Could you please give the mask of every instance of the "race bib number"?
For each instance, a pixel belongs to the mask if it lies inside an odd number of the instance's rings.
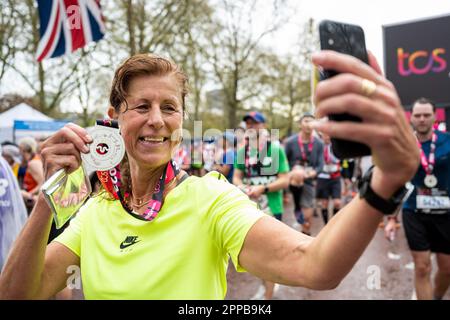
[[[418,209],[450,209],[450,198],[446,196],[435,196],[421,195],[417,195],[416,200],[416,204]]]
[[[331,177],[329,173],[325,173],[323,172],[319,174],[318,177],[318,178],[325,179],[330,179]]]
[[[337,171],[338,171],[338,166],[335,164],[325,164],[323,167],[323,171],[327,173],[333,173]]]

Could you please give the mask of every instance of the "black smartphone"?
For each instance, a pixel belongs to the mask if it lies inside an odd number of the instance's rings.
[[[365,38],[363,29],[360,26],[327,20],[323,20],[319,25],[319,30],[320,46],[322,50],[332,50],[353,56],[368,64],[368,56],[365,45]],[[340,139],[331,138],[333,154],[337,157],[341,159],[351,158],[364,156],[372,154],[370,148],[366,145],[361,143]],[[362,122],[360,118],[347,113],[335,114],[329,115],[329,119],[335,121],[349,121]],[[338,74],[335,70],[322,70],[320,73],[320,80],[328,79]]]

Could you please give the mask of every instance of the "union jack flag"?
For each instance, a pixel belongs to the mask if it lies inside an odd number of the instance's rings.
[[[105,28],[100,6],[100,0],[37,0],[40,20],[40,40],[37,51],[37,60],[42,61],[43,59],[57,57],[74,51],[83,47],[91,41],[97,41],[104,37]]]

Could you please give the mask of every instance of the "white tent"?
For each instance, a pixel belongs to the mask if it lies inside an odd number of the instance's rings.
[[[25,103],[22,103],[0,114],[0,142],[7,141],[5,140],[13,141],[13,129],[15,120],[21,120],[44,121],[53,121],[54,119],[42,113]]]

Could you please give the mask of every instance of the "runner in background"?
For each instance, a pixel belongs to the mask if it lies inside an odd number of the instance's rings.
[[[18,180],[18,176],[20,165],[22,161],[21,155],[18,146],[17,146],[13,144],[3,144],[1,148],[2,148],[2,155],[4,158],[9,164],[10,165],[14,175]]]
[[[186,171],[187,173],[190,169],[190,164],[189,153],[185,144],[181,143],[175,151],[173,159],[181,169]]]
[[[413,104],[411,122],[415,130],[419,146],[421,150],[421,163],[416,174],[411,182],[414,187],[413,192],[404,206],[402,216],[405,233],[412,255],[415,267],[415,292],[418,299],[442,299],[450,284],[450,146],[450,134],[441,132],[433,129],[436,107],[430,100],[421,97]],[[396,230],[397,215],[389,218],[389,221],[385,229],[385,235],[389,238]],[[438,269],[434,281],[434,289],[431,280],[432,267],[431,253],[436,253],[436,257]]]
[[[3,266],[15,240],[27,219],[27,211],[23,201],[17,180],[12,171],[10,166],[7,162],[1,155],[2,151],[2,147],[0,145],[0,273],[1,273]]]
[[[235,170],[233,178],[233,183],[246,193],[253,201],[257,202],[261,210],[281,221],[282,221],[283,208],[282,189],[288,186],[288,179],[289,168],[284,151],[279,142],[280,141],[271,141],[268,133],[266,129],[266,121],[264,116],[258,112],[250,112],[244,117],[247,127],[247,134],[245,138],[246,142],[244,147],[238,150],[234,166]],[[272,298],[274,292],[275,284],[269,281],[264,281],[265,291],[264,296],[267,301]]]
[[[203,148],[202,152],[203,156],[203,166],[201,175],[203,176],[210,172],[214,170],[216,159],[215,154],[216,156],[216,148],[215,141],[211,140],[206,140],[208,141],[203,141]]]
[[[191,166],[189,174],[200,177],[202,176],[203,166],[203,142],[200,140],[195,140],[195,138],[192,142],[191,147],[192,152],[191,153],[191,162],[190,166]]]
[[[236,141],[236,136],[230,132],[225,132],[223,135],[223,142],[219,143],[217,150],[221,152],[216,152],[218,157],[215,165],[213,169],[224,175],[231,184],[233,182],[234,166],[235,155],[236,153],[235,149]]]
[[[311,227],[314,208],[315,190],[313,181],[317,178],[317,174],[322,171],[323,163],[323,144],[318,138],[314,137],[312,128],[308,124],[314,120],[314,116],[310,113],[304,113],[300,119],[300,132],[287,140],[285,149],[289,164],[292,169],[289,182],[294,201],[294,212],[298,223],[302,225],[302,232],[311,236]]]
[[[37,151],[37,142],[34,138],[30,137],[23,137],[18,143],[21,154],[23,160],[26,165],[26,170],[23,181],[22,191],[22,195],[24,199],[29,214],[33,208],[36,201],[41,187],[44,181],[44,173],[43,164]]]
[[[316,196],[317,202],[320,207],[323,221],[325,226],[328,222],[329,199],[331,198],[333,203],[333,217],[341,208],[341,183],[340,160],[333,155],[330,138],[327,134],[321,134],[324,145],[323,149],[324,161],[323,169],[319,172],[317,180]]]

